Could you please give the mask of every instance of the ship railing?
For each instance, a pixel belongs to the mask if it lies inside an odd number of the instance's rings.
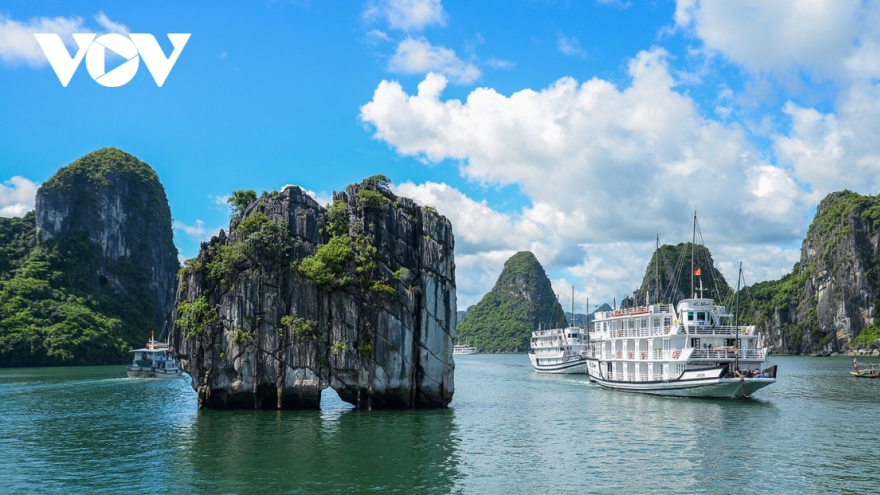
[[[735,326],[722,325],[713,326],[707,325],[705,326],[693,326],[689,327],[689,333],[699,335],[709,335],[732,336],[737,335],[737,330]]]
[[[743,354],[739,359],[763,359],[767,356],[763,349],[748,349],[741,354]]]
[[[726,349],[694,349],[691,354],[691,359],[733,359],[738,357],[740,359],[764,359],[765,353],[763,349],[732,350],[728,348]]]
[[[649,314],[674,313],[674,308],[672,304],[656,304],[658,305],[641,306],[634,308],[623,308],[615,310],[595,313],[598,319],[606,319],[614,317]]]
[[[661,349],[632,351],[628,351],[598,352],[590,356],[592,357],[599,356],[603,359],[609,360],[612,359],[618,359],[640,361],[653,361],[675,359],[679,358],[682,354],[682,350],[673,348],[666,350]]]
[[[653,328],[643,328],[637,329],[617,330],[612,332],[612,336],[615,336],[619,338],[629,338],[652,337],[667,335],[672,332],[672,328],[670,325],[667,332],[667,327]]]
[[[733,359],[737,357],[738,353],[733,351],[725,350],[699,349],[694,349],[691,355],[691,359]]]

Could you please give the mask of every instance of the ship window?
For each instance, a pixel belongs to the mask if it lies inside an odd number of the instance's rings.
[[[699,348],[700,346],[700,339],[698,338],[692,338],[691,341],[691,347],[695,348]]]
[[[697,312],[697,320],[700,321],[705,321],[706,317],[706,313],[702,312]]]
[[[687,320],[689,321],[693,321],[694,319],[694,313],[692,312],[688,312],[687,315]]]

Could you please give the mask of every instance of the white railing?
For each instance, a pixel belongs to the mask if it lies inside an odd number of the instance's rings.
[[[587,354],[591,357],[598,356],[606,360],[616,359],[638,361],[656,361],[661,360],[676,359],[680,357],[683,352],[679,349],[672,348],[667,350],[637,351],[629,351],[597,352],[593,355]]]
[[[688,333],[698,335],[709,335],[732,336],[737,335],[737,328],[733,326],[714,326],[708,325],[704,326],[694,325],[687,327]]]
[[[725,350],[699,349],[694,349],[691,355],[691,359],[733,359],[738,357],[740,359],[764,359],[765,355],[764,351],[760,349],[752,349],[735,351]]]
[[[673,332],[673,327],[668,327],[657,328],[649,329],[651,328],[637,329],[621,329],[610,332],[610,337],[625,338],[653,337],[666,335]]]
[[[723,350],[699,349],[694,349],[691,355],[691,359],[734,359],[738,353],[733,351]]]

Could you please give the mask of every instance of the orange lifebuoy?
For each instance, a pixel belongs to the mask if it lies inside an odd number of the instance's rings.
[[[666,335],[667,334],[671,333],[670,332],[670,326],[667,325],[665,328]]]
[[[618,359],[621,358],[622,354],[621,355],[621,351],[618,351],[616,356]]]
[[[672,359],[677,359],[678,355],[678,351],[677,350],[673,350],[671,355]]]
[[[628,355],[628,359],[632,359],[634,358],[634,354],[633,352],[629,352]]]
[[[643,351],[642,353],[641,351],[641,358],[642,360],[646,359],[647,355],[647,353]]]

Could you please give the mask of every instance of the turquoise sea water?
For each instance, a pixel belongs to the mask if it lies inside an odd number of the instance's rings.
[[[134,380],[126,378],[124,367],[0,369],[0,493],[646,493],[880,493],[880,432],[880,381],[849,377],[852,358],[774,357],[780,369],[778,382],[745,401],[660,398],[609,391],[588,384],[586,375],[538,375],[530,369],[526,355],[456,356],[456,392],[449,410],[354,412],[331,392],[325,393],[322,411],[199,411],[188,378],[173,380]]]

